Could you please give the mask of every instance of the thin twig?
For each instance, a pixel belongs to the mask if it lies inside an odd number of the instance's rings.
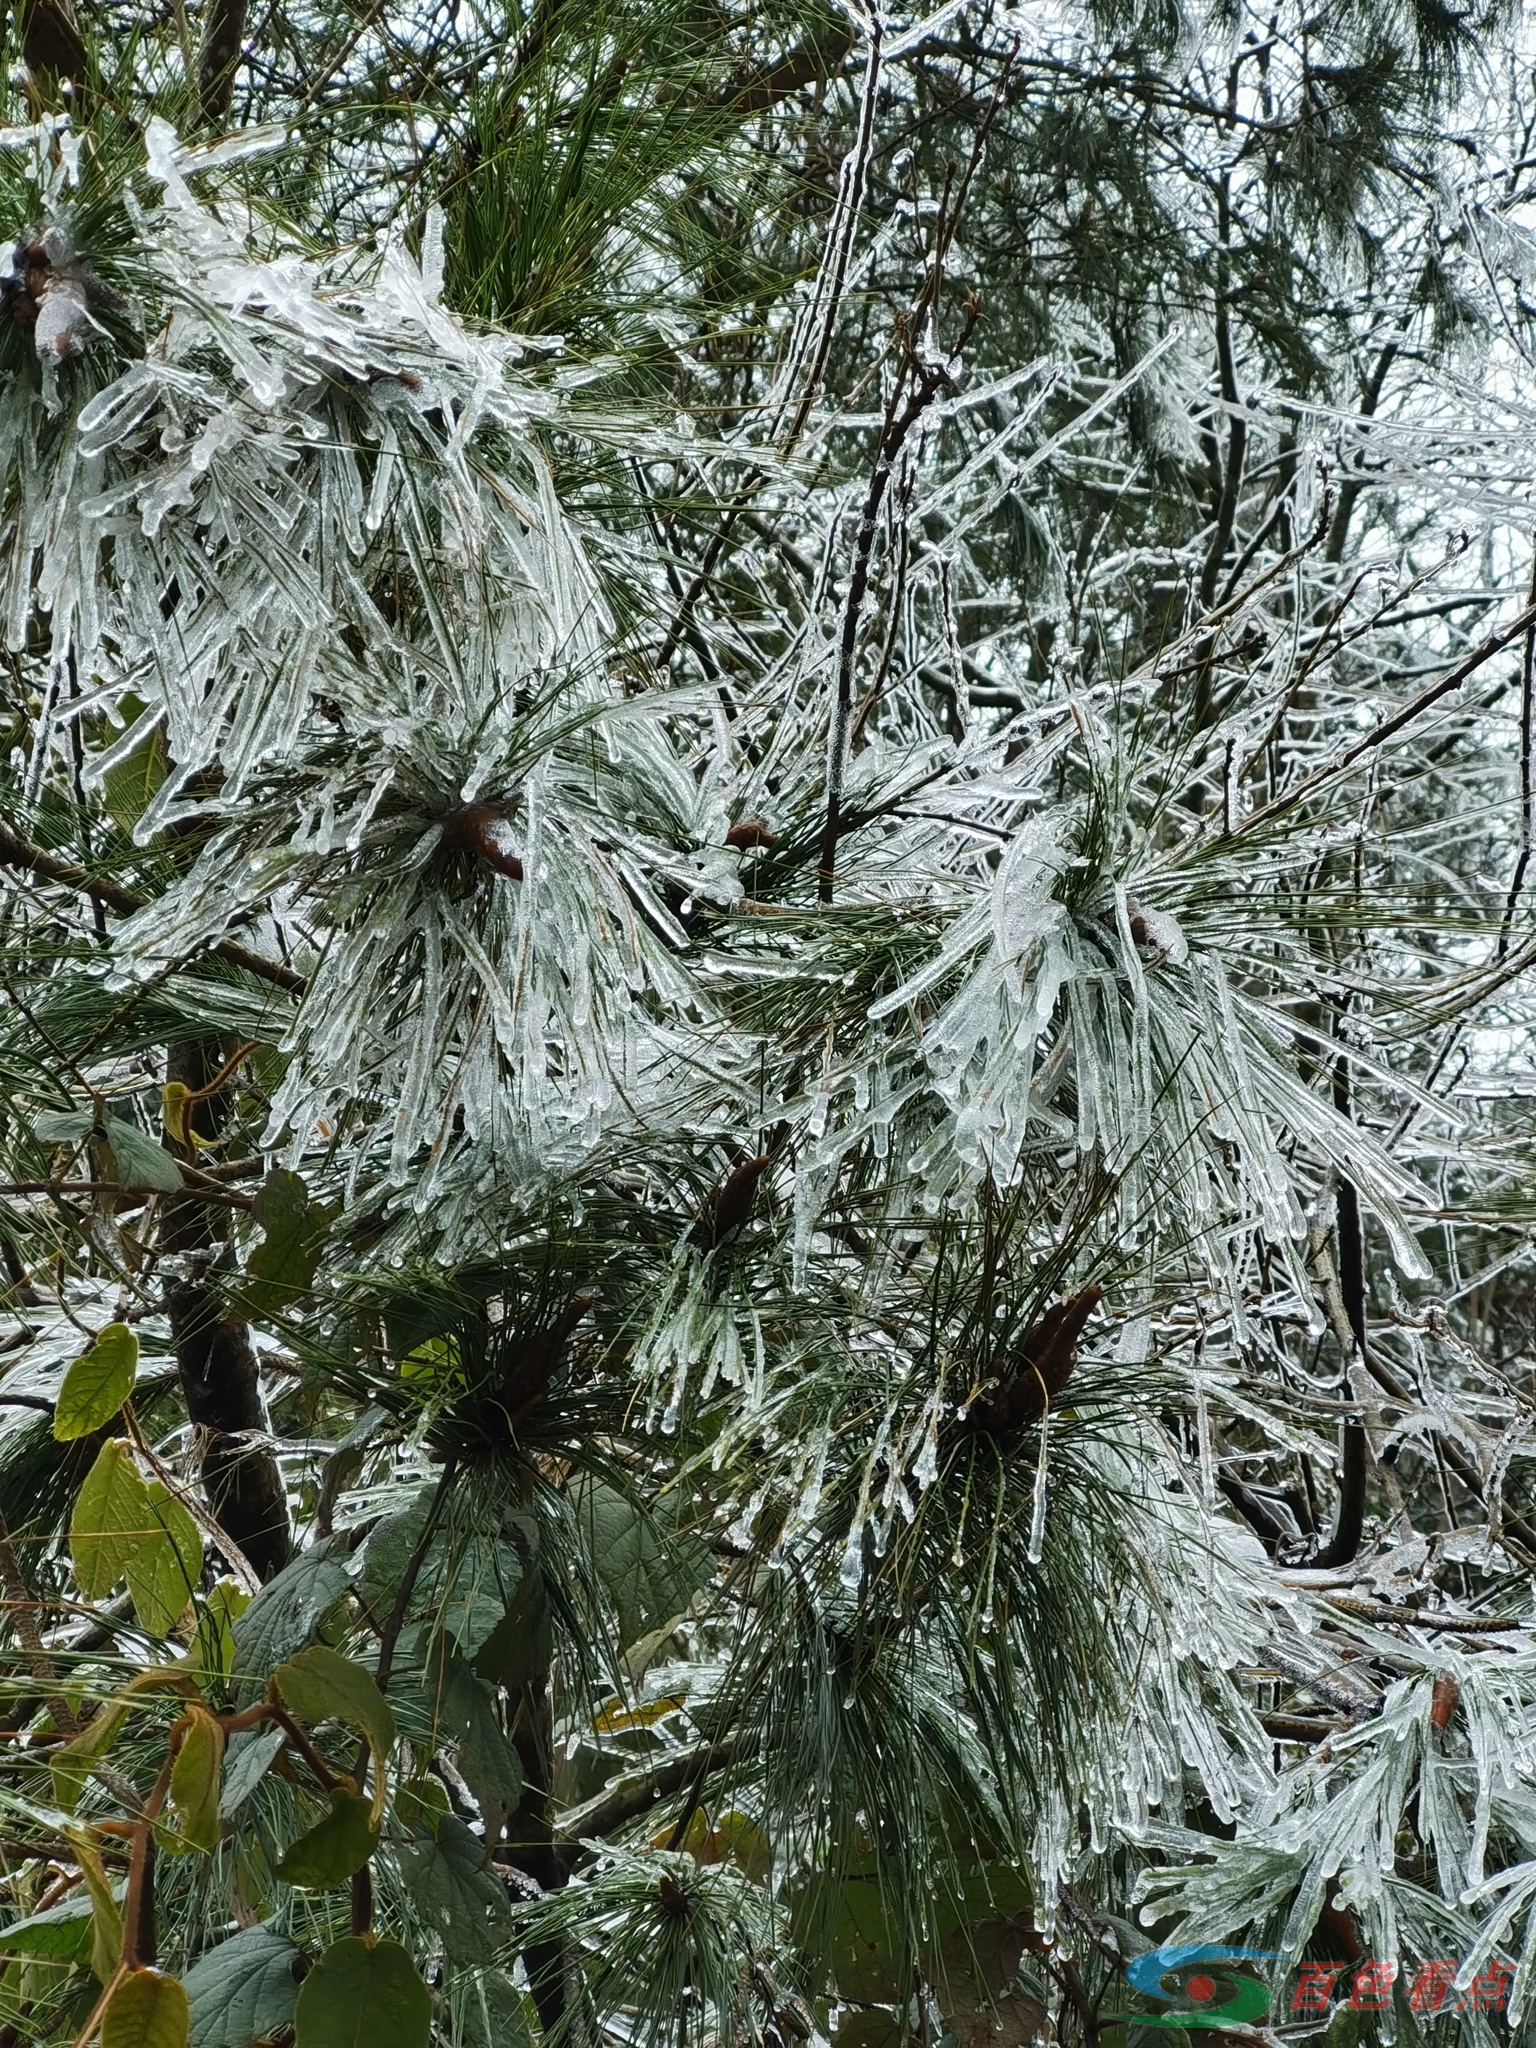
[[[45,881],[82,894],[121,915],[131,915],[144,908],[149,899],[48,852],[8,826],[0,822],[0,865],[26,868]],[[306,985],[304,976],[231,940],[221,940],[209,948],[209,952],[291,994],[303,995]]]
[[[28,1181],[0,1184],[0,1196],[38,1195],[57,1196],[109,1195],[129,1198],[136,1201],[152,1199],[169,1191],[120,1182],[91,1180],[87,1181]],[[199,1184],[185,1183],[175,1193],[174,1199],[248,1211],[254,1206],[254,1198],[236,1191],[204,1187]]]
[[[1442,1614],[1401,1608],[1331,1593],[1322,1595],[1327,1605],[1362,1619],[1443,1633],[1466,1634],[1505,1633],[1528,1629],[1532,1625],[1527,1621],[1515,1619]]]
[[[1231,838],[1238,839],[1262,825],[1269,824],[1349,770],[1357,761],[1395,736],[1536,624],[1536,604],[1528,604],[1511,624],[1482,642],[1449,671],[1370,732],[1240,822]]]

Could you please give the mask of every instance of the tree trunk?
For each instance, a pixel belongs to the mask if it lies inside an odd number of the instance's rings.
[[[207,17],[199,68],[199,119],[206,124],[221,122],[228,116],[232,101],[235,75],[241,54],[246,27],[246,0],[214,0]]]
[[[227,1222],[207,1204],[168,1200],[159,1238],[164,1251],[179,1255],[185,1271],[167,1287],[166,1299],[181,1386],[190,1418],[198,1430],[201,1480],[213,1513],[263,1581],[273,1576],[289,1559],[289,1531],[285,1492],[276,1456],[251,1440],[266,1435],[268,1424],[261,1393],[258,1363],[247,1322],[228,1317],[215,1270],[226,1243]],[[175,1042],[168,1051],[167,1077],[197,1092],[218,1070],[218,1051],[205,1040]],[[216,1135],[216,1104],[207,1098],[189,1106],[188,1125],[205,1137]]]
[[[20,10],[22,55],[27,69],[34,79],[68,80],[81,92],[87,84],[87,57],[70,0],[25,0]]]

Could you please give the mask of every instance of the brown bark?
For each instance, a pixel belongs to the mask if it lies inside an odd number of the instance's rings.
[[[34,79],[68,80],[81,89],[87,82],[87,56],[70,0],[26,0],[21,10],[22,55],[28,71]]]
[[[164,1252],[180,1255],[184,1273],[167,1287],[166,1298],[179,1376],[190,1419],[199,1431],[201,1480],[213,1513],[263,1580],[271,1578],[289,1559],[289,1530],[285,1493],[278,1463],[272,1452],[252,1440],[267,1433],[257,1358],[248,1323],[228,1315],[213,1269],[226,1242],[227,1221],[205,1202],[168,1199],[159,1241]],[[173,1044],[169,1049],[166,1077],[196,1091],[205,1087],[219,1068],[216,1050],[200,1039]],[[214,1102],[205,1098],[189,1106],[189,1123],[206,1138],[215,1135],[216,1113]]]
[[[206,124],[221,122],[228,116],[232,102],[235,76],[241,56],[247,17],[246,0],[213,0],[207,18],[199,68],[199,119]]]

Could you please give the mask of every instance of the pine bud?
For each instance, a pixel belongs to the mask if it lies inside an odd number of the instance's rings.
[[[479,1427],[494,1438],[513,1433],[521,1422],[544,1402],[550,1383],[562,1361],[568,1341],[595,1302],[596,1295],[574,1295],[551,1324],[531,1336],[488,1400],[481,1398],[478,1404]]]
[[[993,1375],[970,1402],[963,1418],[972,1426],[999,1437],[1042,1419],[1064,1390],[1077,1362],[1077,1345],[1083,1329],[1102,1298],[1102,1289],[1094,1283],[1075,1295],[1055,1304],[1021,1336],[1015,1355],[996,1364]]]
[[[714,1193],[688,1234],[688,1241],[704,1250],[716,1250],[741,1229],[750,1216],[759,1182],[769,1163],[769,1155],[763,1154],[749,1159],[737,1165]]]
[[[514,880],[523,880],[523,864],[514,849],[515,843],[510,823],[511,805],[486,803],[465,806],[443,818],[440,829],[442,846],[448,851],[472,853],[498,872]]]
[[[763,819],[752,817],[740,821],[731,827],[725,838],[726,846],[740,850],[770,850],[778,844],[778,836],[771,831]]]

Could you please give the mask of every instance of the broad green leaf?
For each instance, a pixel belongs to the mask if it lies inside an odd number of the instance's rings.
[[[860,2009],[845,2008],[841,2013],[831,2037],[833,2048],[901,2048],[903,2032],[894,2012],[880,2007]]]
[[[934,1937],[942,1942],[955,1929],[982,1921],[1012,1917],[1033,1909],[1033,1890],[1026,1875],[1011,1864],[999,1863],[966,1867],[952,1873],[944,1889],[933,1900]]]
[[[108,814],[123,833],[129,834],[164,781],[165,771],[164,748],[160,729],[157,725],[125,756],[106,772],[102,780],[103,801]]]
[[[249,1255],[240,1299],[248,1314],[260,1319],[285,1312],[312,1286],[334,1209],[311,1201],[301,1178],[289,1169],[275,1168],[269,1172],[252,1206],[252,1220],[264,1231],[263,1240]]]
[[[612,1600],[617,1614],[621,1647],[625,1649],[668,1620],[685,1613],[695,1593],[710,1580],[714,1564],[706,1544],[677,1526],[677,1511],[651,1512],[605,1482],[588,1478],[573,1490],[572,1501],[577,1523],[598,1576]]]
[[[123,1119],[108,1114],[104,1119],[104,1135],[116,1163],[119,1179],[124,1186],[163,1192],[175,1192],[183,1185],[179,1165],[157,1140]]]
[[[516,1589],[504,1615],[473,1656],[475,1668],[490,1684],[508,1687],[540,1682],[540,1675],[549,1668],[552,1624],[542,1574],[531,1571]]]
[[[34,1137],[39,1143],[52,1145],[78,1142],[88,1136],[95,1127],[95,1113],[90,1111],[45,1112],[34,1119],[32,1128]]]
[[[442,1819],[451,1810],[444,1787],[433,1777],[417,1777],[398,1787],[394,1796],[394,1811],[397,1822],[415,1835],[428,1836],[433,1835]]]
[[[1011,1918],[991,1918],[957,1929],[941,1944],[936,1957],[925,1958],[925,1967],[952,2034],[960,2041],[983,2039],[998,2043],[1000,2047],[1037,2040],[1046,2026],[1046,2010],[1018,1981],[1031,1923],[1028,1913]]]
[[[352,1936],[335,1943],[320,1960],[301,1988],[296,2009],[296,2048],[427,2048],[431,2030],[432,1999],[407,1952],[396,1943]]]
[[[861,2003],[886,2003],[903,1995],[896,1977],[901,1940],[875,1876],[860,1875],[843,1878],[828,1895],[808,1886],[791,1904],[799,1942],[824,1961],[839,1996]],[[945,1963],[963,1977],[954,1957],[976,1946],[991,1950],[1012,1943],[1016,1964],[1030,1902],[1028,1883],[1014,1867],[1001,1865],[968,1868],[952,1875],[949,1888],[934,1900],[930,1947],[922,1962],[929,1975]]]
[[[91,1901],[92,1931],[90,1953],[90,1967],[101,1982],[108,1982],[116,1969],[122,1952],[123,1926],[119,1904],[92,1840],[83,1830],[75,1829],[69,1832],[74,1855]]]
[[[517,1752],[498,1724],[493,1691],[464,1659],[456,1656],[440,1634],[431,1638],[423,1658],[418,1630],[412,1654],[413,1668],[398,1669],[391,1681],[391,1698],[397,1703],[402,1731],[408,1740],[434,1751],[452,1749],[459,1769],[482,1813],[494,1807],[505,1813],[515,1808],[521,1795],[522,1774]]]
[[[512,1918],[507,1893],[500,1880],[485,1868],[485,1844],[454,1816],[448,1814],[439,1821],[434,1835],[401,1847],[397,1857],[410,1899],[423,1920],[439,1934],[449,1960],[466,1963],[487,1962],[507,1937]]]
[[[492,1805],[505,1812],[514,1810],[522,1794],[523,1775],[517,1751],[498,1723],[489,1693],[476,1694],[469,1725],[455,1752],[458,1768],[482,1812]]]
[[[74,1811],[91,1770],[108,1752],[129,1712],[126,1702],[113,1700],[103,1705],[84,1728],[72,1739],[52,1752],[49,1760],[55,1802],[66,1814]]]
[[[343,1540],[325,1537],[301,1553],[261,1589],[233,1623],[235,1653],[231,1677],[250,1691],[264,1687],[272,1668],[309,1642],[323,1619],[348,1590],[350,1579]]]
[[[180,1839],[192,1847],[210,1853],[219,1841],[219,1786],[225,1743],[224,1730],[207,1710],[194,1707],[171,1770],[170,1796],[179,1820]]]
[[[281,1728],[273,1726],[255,1729],[238,1734],[228,1746],[217,1812],[222,1820],[232,1818],[264,1777],[282,1747],[285,1738]]]
[[[371,1673],[322,1644],[316,1644],[276,1670],[272,1679],[287,1707],[300,1719],[314,1725],[337,1718],[364,1735],[374,1759],[372,1816],[375,1828],[381,1823],[387,1792],[386,1766],[396,1735],[394,1716]]]
[[[723,1857],[733,1862],[754,1882],[764,1882],[771,1868],[773,1859],[772,1845],[762,1828],[750,1817],[732,1809],[718,1818],[713,1830],[721,1845]]]
[[[130,1971],[117,1986],[103,2014],[100,2028],[102,2048],[187,2048],[190,2021],[188,1997],[181,1983],[155,1969],[143,1968]]]
[[[83,1731],[50,1753],[56,1803],[71,1812],[90,1770],[108,1752],[130,1710],[132,1701],[154,1693],[178,1692],[200,1705],[201,1693],[183,1664],[147,1666],[132,1675],[113,1697],[103,1704]]]
[[[480,1534],[456,1542],[447,1530],[436,1532],[417,1572],[408,1618],[426,1617],[445,1630],[459,1654],[473,1656],[501,1626],[518,1597],[523,1575],[522,1562],[515,1544]],[[361,1583],[365,1598],[379,1612],[387,1614],[419,1543],[435,1489],[424,1488],[408,1508],[386,1517],[371,1533],[362,1555]]]
[[[443,1738],[455,1744],[457,1766],[482,1813],[496,1807],[504,1813],[513,1811],[522,1795],[523,1776],[518,1754],[497,1720],[494,1692],[465,1661],[453,1655],[440,1638],[428,1666],[430,1684],[434,1682]]]
[[[1323,2037],[1323,2048],[1361,2048],[1361,2043],[1376,2033],[1365,2009],[1355,2008],[1342,2000],[1333,2010]]]
[[[149,1633],[161,1636],[168,1634],[189,1604],[202,1570],[204,1547],[201,1533],[186,1507],[158,1480],[151,1481],[146,1489],[150,1533],[128,1557],[126,1574],[138,1621]]]
[[[888,2003],[904,1995],[895,1978],[900,1939],[888,1913],[877,1881],[872,1877],[853,1877],[838,1882],[827,1900],[818,1888],[809,1888],[791,1903],[797,1942],[826,1967],[838,1996],[859,2003]]]
[[[87,1897],[78,1895],[56,1906],[27,1917],[0,1930],[0,1956],[38,1957],[85,1963],[90,1956],[93,1934],[93,1916]]]
[[[56,1402],[53,1432],[57,1441],[71,1441],[90,1434],[110,1422],[133,1391],[140,1346],[136,1333],[127,1325],[116,1321],[102,1328],[89,1349],[67,1369]]]
[[[472,1973],[457,1969],[452,1976],[450,2003],[452,2035],[456,2048],[528,2048],[531,2038],[524,1995],[505,1971],[483,1970]]]
[[[370,1802],[356,1792],[350,1779],[330,1790],[330,1811],[324,1819],[293,1843],[276,1865],[276,1875],[285,1882],[301,1889],[328,1890],[344,1882],[366,1863],[376,1849],[379,1837]]]
[[[290,1939],[262,1925],[242,1932],[205,1954],[183,1978],[190,2005],[190,2048],[256,2048],[257,2043],[271,2041],[291,2026],[305,1957]]]
[[[251,1596],[231,1578],[215,1582],[199,1612],[194,1652],[198,1667],[208,1677],[228,1678],[233,1665],[235,1650],[234,1623],[251,1603]]]
[[[7,2010],[35,2008],[45,2003],[52,2005],[70,1986],[76,1965],[67,1960],[50,1957],[19,1956],[9,1960],[0,1959],[0,2006]],[[72,2022],[77,2015],[83,2018],[90,1994],[74,1986]]]
[[[395,1740],[394,1717],[371,1672],[322,1644],[316,1644],[275,1669],[272,1677],[286,1706],[297,1718],[313,1727],[332,1719],[340,1720],[365,1735],[377,1759],[386,1758]]]
[[[363,1597],[373,1609],[388,1614],[424,1530],[434,1488],[422,1487],[407,1505],[383,1517],[370,1532],[360,1553],[359,1584]],[[448,1535],[440,1529],[435,1535],[417,1572],[412,1604],[412,1613],[428,1611],[436,1593],[437,1583],[446,1562]]]
[[[75,1575],[82,1594],[93,1601],[105,1598],[124,1576],[130,1557],[147,1536],[152,1523],[148,1489],[140,1476],[130,1445],[116,1438],[104,1444],[83,1483],[71,1517],[70,1542]]]

